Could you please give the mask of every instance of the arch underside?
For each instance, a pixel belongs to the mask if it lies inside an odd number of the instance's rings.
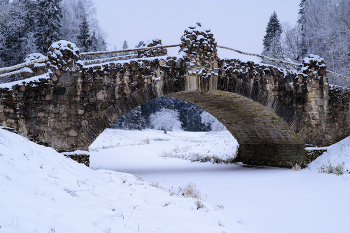
[[[300,164],[304,162],[304,144],[296,133],[277,115],[265,106],[250,99],[234,93],[222,91],[203,93],[195,91],[185,91],[167,95],[193,104],[203,109],[211,114],[226,126],[226,127],[237,140],[240,146],[238,151],[237,160],[246,164],[285,167],[290,167],[296,163]],[[112,124],[112,122],[134,108],[153,99],[163,96],[163,93],[159,92],[155,86],[151,85],[136,91],[121,99],[100,114],[89,125],[81,134],[79,142],[80,148],[87,149],[98,136],[101,133]]]
[[[237,160],[246,164],[257,165],[262,165],[284,167],[291,167],[296,163],[300,164],[304,163],[304,144],[297,134],[275,113],[271,110],[263,105],[248,98],[235,93],[219,91],[205,93],[195,92],[181,92],[169,95],[169,96],[180,99],[198,106],[208,112],[215,117],[222,123],[223,123],[239,143],[239,148],[237,156]]]

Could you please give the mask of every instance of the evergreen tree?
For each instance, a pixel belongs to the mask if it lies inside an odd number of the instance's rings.
[[[278,59],[282,59],[283,57],[282,53],[281,40],[282,28],[278,18],[276,12],[273,12],[266,28],[266,35],[264,36],[263,43],[264,48],[262,54],[266,56]],[[270,63],[271,62],[265,61],[262,62],[266,63]]]
[[[38,0],[38,6],[34,13],[36,20],[36,30],[35,37],[39,52],[46,54],[49,47],[53,43],[61,39],[61,33],[60,35],[61,25],[61,19],[62,17],[60,5],[61,0]]]
[[[115,121],[114,121],[110,127],[113,128],[125,129],[130,130],[140,130],[145,129],[145,121],[142,115],[142,113],[141,106],[138,106]]]
[[[26,10],[24,5],[20,0],[16,0],[9,2],[1,2],[1,6],[0,29],[0,40],[1,38],[0,47],[0,58],[4,66],[8,66],[16,64],[23,62],[24,54],[22,47],[22,40],[24,36],[23,27],[25,23],[24,19],[26,15]]]
[[[25,24],[22,30],[24,35],[21,42],[22,42],[22,47],[24,55],[24,57],[29,54],[38,52],[37,51],[36,41],[35,34],[35,29],[36,21],[34,15],[34,13],[37,8],[37,1],[33,0],[21,0],[26,8]]]
[[[128,49],[128,42],[125,40],[124,40],[122,48],[122,50],[124,50]],[[126,56],[130,53],[126,52],[125,52],[121,55],[124,56]]]
[[[139,41],[139,42],[135,47],[135,48],[139,48],[143,45],[144,41]]]
[[[90,40],[91,42],[91,51],[98,51],[99,49],[99,45],[97,37],[96,38],[96,34],[97,33],[93,32]]]
[[[97,40],[94,35],[94,38],[91,37],[89,30],[89,25],[88,23],[86,13],[85,15],[84,13],[82,22],[79,27],[80,28],[79,33],[77,37],[78,43],[77,43],[79,47],[82,52],[88,52],[92,45],[92,39]]]
[[[306,41],[306,33],[305,35],[306,27],[306,19],[305,15],[306,7],[306,0],[301,0],[300,5],[299,3],[300,8],[298,13],[299,15],[298,23],[300,26],[300,33],[301,37],[300,44],[299,58],[298,60],[300,61],[306,57],[308,51]]]
[[[124,50],[128,49],[128,42],[125,40],[124,40],[122,48]]]
[[[98,30],[93,31],[91,38],[91,43],[92,51],[106,51],[107,49],[107,44],[105,40],[106,35],[98,29]]]

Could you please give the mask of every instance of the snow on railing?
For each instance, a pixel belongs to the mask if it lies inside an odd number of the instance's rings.
[[[2,74],[0,75],[0,79],[6,77],[17,74],[23,73],[23,71],[18,69],[21,69],[27,67],[36,63],[41,63],[49,61],[49,60],[50,59],[46,58],[45,59],[41,59],[32,61],[31,62],[23,63],[13,66],[9,67],[0,68],[0,73],[7,72],[9,73]],[[122,53],[139,51],[152,50],[156,48],[164,48],[177,47],[181,45],[179,44],[177,45],[156,46],[145,48],[146,47],[124,50],[111,51],[91,52],[81,53],[80,56],[83,57],[90,56],[105,55],[118,53]],[[137,56],[135,55],[129,55],[125,56],[120,56],[111,58],[101,59],[82,61],[83,64],[101,63],[103,62],[110,61],[119,60],[127,58],[134,58]],[[14,71],[15,72],[10,72],[10,71]]]
[[[0,73],[7,72],[7,73],[0,75],[0,79],[6,77],[17,74],[24,73],[21,69],[27,67],[36,63],[40,63],[47,62],[49,58],[44,58],[46,59],[42,59],[31,61],[32,62],[22,63],[14,66],[8,67],[0,68]],[[89,56],[106,55],[110,54],[130,52],[141,51],[152,50],[156,48],[163,48],[178,47],[181,45],[179,44],[175,45],[159,46],[144,48],[146,47],[125,50],[107,51],[95,52],[91,52],[81,53],[80,56],[83,57]],[[219,45],[216,47],[220,48],[233,51],[244,55],[253,56],[278,63],[284,64],[296,67],[301,67],[304,65],[300,64],[279,60],[268,57],[262,55],[244,52],[231,48]],[[120,56],[111,58],[101,59],[82,61],[83,65],[95,63],[100,63],[108,61],[112,61],[131,58],[135,58],[135,55],[130,55],[126,56]],[[350,80],[350,78],[340,74],[327,70],[325,72],[330,74],[343,79]],[[15,72],[8,72],[13,71]]]
[[[280,63],[296,67],[302,67],[302,64],[299,64],[291,62],[284,61],[275,59],[261,55],[257,54],[250,53],[244,52],[238,50],[223,46],[218,45],[217,47],[229,50],[245,55],[259,57],[266,60],[272,61],[278,63]]]
[[[296,67],[302,67],[303,65],[301,64],[290,62],[279,60],[268,57],[262,55],[250,53],[244,52],[238,50],[223,46],[218,45],[217,47],[220,48],[229,50],[245,55],[259,57],[263,59],[278,63],[280,63]],[[328,73],[335,76],[343,79],[350,80],[350,78],[340,74],[327,70],[326,69],[326,73]]]
[[[79,61],[85,65],[96,63],[101,63],[111,61],[119,60],[124,59],[129,59],[138,57],[134,55],[133,55],[130,55],[126,56],[121,56],[109,58],[102,59],[90,60]]]
[[[178,47],[181,45],[179,44],[175,45],[171,45],[161,46],[148,47],[148,48],[145,47],[132,49],[116,51],[112,51],[96,52],[90,52],[82,53],[79,55],[83,57],[85,56],[89,56],[104,55],[117,53],[128,52],[141,51],[152,50],[158,48],[163,48]]]
[[[10,72],[4,74],[0,75],[0,79],[5,77],[17,74],[22,73],[22,70],[19,70],[20,69],[27,67],[36,63],[48,62],[48,58],[46,58],[44,59],[34,60],[34,61],[23,63],[9,67],[0,68],[0,73],[4,72]],[[8,71],[15,71],[13,70],[17,70],[19,71],[11,72]]]
[[[350,80],[350,78],[337,73],[327,70],[326,69],[326,73],[328,73],[332,75],[343,79]]]

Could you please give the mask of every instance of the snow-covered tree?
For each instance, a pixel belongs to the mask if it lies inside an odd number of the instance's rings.
[[[88,25],[87,29],[88,29],[90,37],[91,45],[88,49],[88,51],[103,51],[107,50],[107,45],[105,39],[107,37],[106,33],[102,30],[96,17],[96,8],[93,0],[62,0],[61,6],[62,10],[62,26],[61,33],[63,39],[70,41],[79,45],[78,35],[82,36],[81,35],[81,25]]]
[[[162,109],[158,112],[154,113],[150,115],[150,119],[151,127],[158,130],[170,131],[179,130],[181,129],[181,123],[179,120],[179,115],[178,111],[169,109]]]
[[[302,37],[305,42],[305,47],[307,50],[307,54],[316,54],[324,58],[327,64],[327,68],[338,73],[350,76],[350,2],[347,0],[306,0],[301,2],[301,13],[299,21],[302,27]],[[334,82],[335,80],[330,79],[330,82]]]
[[[306,0],[301,0],[300,5],[299,3],[300,8],[298,13],[299,15],[299,17],[298,22],[300,31],[299,32],[300,36],[300,40],[299,57],[299,61],[306,57],[307,55],[307,48],[306,37],[305,33],[307,26],[306,27],[305,11],[306,3],[305,5]]]
[[[125,40],[124,40],[122,48],[124,50],[128,49],[128,42]]]
[[[142,107],[138,106],[131,111],[125,115],[123,124],[123,128],[126,129],[134,129],[141,130],[145,128],[145,123],[144,119],[141,114],[141,108]]]
[[[37,6],[37,1],[35,0],[20,0],[20,2],[24,4],[25,10],[25,16],[24,20],[25,24],[21,29],[23,37],[21,39],[21,48],[23,56],[23,58],[27,56],[29,54],[36,53],[37,51],[36,40],[35,36],[36,24],[36,20],[34,16],[34,11],[36,10]]]
[[[94,28],[92,28],[92,35],[91,40],[92,46],[91,44],[92,51],[106,51],[107,49],[107,44],[105,40],[105,39],[107,36],[107,35],[100,27]]]
[[[203,124],[204,124],[208,127],[213,131],[220,131],[226,129],[226,127],[214,117],[212,115],[205,111],[203,111],[200,116],[201,116],[201,120]]]
[[[282,59],[283,57],[282,53],[281,40],[282,28],[276,13],[274,11],[270,18],[266,28],[266,34],[264,37],[263,42],[263,46],[264,46],[262,54],[269,57],[278,59]],[[262,62],[270,64],[272,62],[264,61]]]
[[[301,31],[299,23],[294,26],[291,26],[289,22],[286,22],[282,24],[282,28],[283,28],[281,36],[281,44],[283,52],[283,60],[284,60],[301,63],[302,59],[306,57],[301,57],[302,41]]]
[[[144,43],[144,41],[139,41],[139,42],[136,46],[135,44],[135,48],[140,48]]]
[[[61,19],[62,17],[60,5],[61,0],[38,0],[38,6],[34,13],[36,20],[36,30],[35,37],[39,52],[46,54],[49,47],[52,43],[57,41],[61,39],[61,33],[60,33],[62,25],[61,24]]]
[[[122,48],[122,50],[126,50],[130,47],[128,47],[128,42],[125,40],[124,40]],[[128,52],[124,52],[122,55],[125,56],[130,54]]]
[[[130,130],[140,130],[145,129],[145,120],[142,114],[141,106],[138,106],[118,119],[114,122],[112,123],[111,128],[116,128]]]
[[[0,61],[1,65],[7,66],[23,62],[24,53],[22,47],[22,40],[24,36],[23,27],[24,29],[26,12],[25,5],[21,1],[17,0],[10,1],[0,1]]]

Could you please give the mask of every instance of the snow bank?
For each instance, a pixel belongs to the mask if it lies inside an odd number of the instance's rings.
[[[325,148],[327,151],[325,152],[315,160],[308,165],[308,168],[315,171],[329,173],[336,173],[336,171],[331,172],[333,168],[334,170],[338,165],[338,168],[342,170],[344,174],[349,174],[350,168],[350,137],[347,137],[339,142]]]
[[[0,129],[0,222],[0,231],[8,233],[17,232],[77,232],[207,232],[237,232],[237,223],[233,224],[223,210],[216,210],[205,202],[200,202],[207,207],[197,210],[198,201],[192,198],[186,198],[171,196],[166,192],[151,186],[140,178],[132,175],[105,170],[94,170],[70,160],[52,149],[35,144],[20,136]]]

